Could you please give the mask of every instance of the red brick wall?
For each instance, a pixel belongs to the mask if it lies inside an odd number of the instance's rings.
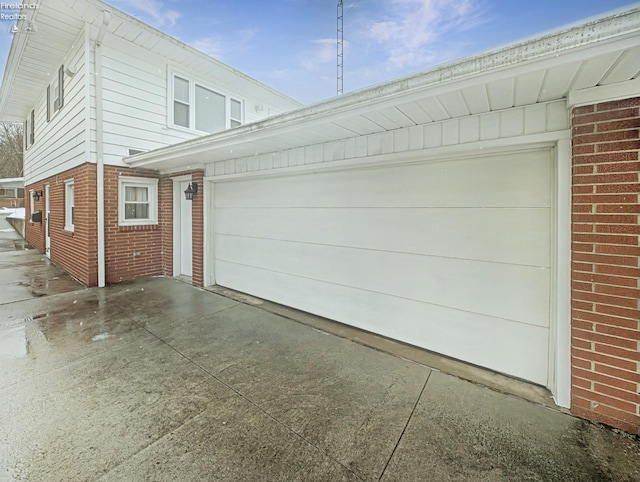
[[[640,222],[640,164],[639,160],[640,138],[640,97],[631,99],[575,108],[572,114],[573,144],[572,248],[572,409],[575,414],[635,433],[640,433],[640,264]]]
[[[162,235],[162,273],[168,276],[173,276],[173,177],[191,175],[191,182],[198,183],[198,191],[192,202],[192,251],[193,255],[192,262],[192,285],[199,286],[204,286],[203,269],[204,236],[203,223],[203,183],[204,171],[200,170],[173,173],[162,177],[159,184],[159,219]]]
[[[189,171],[160,177],[153,171],[105,166],[105,279],[108,284],[146,276],[161,275],[173,276],[173,184],[172,177],[191,174],[193,181],[199,184],[199,192],[193,202],[193,285],[203,286],[203,171]],[[50,185],[51,239],[51,260],[87,286],[97,286],[97,224],[96,165],[86,164],[26,187],[26,216],[30,217],[29,189],[45,191],[45,183]],[[147,226],[118,226],[118,191],[119,179],[122,175],[127,176],[159,178],[158,191],[158,224]],[[65,189],[64,181],[74,178],[75,202],[75,232],[64,231]],[[41,252],[45,251],[44,214],[43,224],[26,222],[25,233],[27,241]],[[36,211],[45,209],[44,195],[35,205]]]
[[[26,187],[26,212],[25,237],[29,243],[41,252],[45,252],[45,185],[50,184],[50,222],[51,260],[81,282],[89,286],[95,285],[97,260],[95,247],[96,239],[96,172],[95,165],[87,163]],[[74,232],[64,230],[65,218],[65,181],[74,179]],[[30,222],[30,198],[29,191],[31,190],[42,191],[43,195],[35,204],[35,211],[43,210],[43,224]]]
[[[25,238],[29,243],[32,246],[42,253],[45,251],[45,240],[44,219],[45,201],[43,196],[38,201],[34,201],[33,209],[35,212],[42,211],[43,213],[43,223],[33,223],[30,221],[31,217],[31,200],[30,191],[42,191],[44,194],[44,183],[51,180],[49,178],[48,180],[31,184],[25,187]]]
[[[142,277],[164,274],[162,267],[162,239],[161,224],[138,226],[118,226],[118,193],[120,176],[129,176],[153,178],[159,178],[156,172],[145,170],[138,170],[109,166],[105,166],[105,279],[107,283],[116,283]],[[160,223],[160,210],[158,214]]]
[[[5,207],[11,208],[24,207],[26,201],[22,198],[1,198],[0,201],[0,208]]]
[[[204,171],[192,171],[192,182],[198,183],[198,193],[194,196],[192,208],[192,250],[193,254],[192,263],[193,267],[192,272],[192,283],[196,286],[204,286],[203,265],[204,241],[203,216],[204,182],[203,184]]]
[[[159,200],[159,221],[161,232],[161,241],[162,245],[161,260],[161,268],[163,273],[167,276],[173,276],[173,182],[170,176],[164,176],[160,178],[158,190]]]

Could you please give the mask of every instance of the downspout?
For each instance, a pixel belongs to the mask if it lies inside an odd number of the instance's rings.
[[[104,157],[103,134],[103,102],[102,79],[102,42],[110,21],[110,12],[104,9],[102,17],[102,22],[99,29],[94,46],[94,67],[95,89],[96,127],[96,152],[97,174],[97,261],[98,287],[105,287],[105,232],[104,193]]]

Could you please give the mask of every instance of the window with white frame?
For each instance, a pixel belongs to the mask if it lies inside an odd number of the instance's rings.
[[[0,198],[23,198],[24,196],[24,189],[22,188],[0,188]]]
[[[230,99],[230,127],[236,127],[242,125],[243,121],[242,110],[242,102],[238,100],[234,99]]]
[[[75,205],[74,184],[74,180],[73,179],[65,181],[65,224],[64,229],[68,231],[74,231],[74,209]]]
[[[157,224],[158,220],[157,214],[158,194],[158,180],[151,178],[128,177],[122,176],[119,180],[119,225],[140,225]]]
[[[210,133],[218,132],[229,128],[238,126],[243,124],[243,102],[231,97],[197,81],[191,80],[182,75],[172,74],[171,79],[172,101],[170,107],[170,124],[174,127],[186,128],[195,131]]]

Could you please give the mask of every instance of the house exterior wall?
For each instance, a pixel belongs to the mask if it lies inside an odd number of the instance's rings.
[[[104,160],[106,164],[124,166],[122,158],[128,156],[130,148],[144,151],[158,148],[201,136],[205,133],[193,130],[171,127],[169,120],[169,107],[172,102],[170,87],[172,71],[190,80],[196,80],[206,86],[244,102],[244,124],[266,117],[267,113],[273,114],[281,112],[257,96],[249,96],[218,87],[215,78],[208,77],[205,73],[184,65],[176,64],[141,47],[108,34],[105,38],[102,48],[103,120],[104,142]],[[92,134],[91,160],[95,160],[95,134]],[[92,109],[92,125],[95,129],[95,109]],[[95,89],[92,89],[92,105],[95,105]],[[258,112],[254,107],[259,104],[262,110]],[[259,94],[261,88],[256,88]],[[292,103],[291,108],[296,106]]]
[[[204,194],[203,183],[204,173],[203,169],[192,172],[192,182],[198,183],[199,191],[192,201],[192,247],[193,259],[192,263],[193,267],[192,280],[193,285],[198,286],[204,286]]]
[[[153,171],[105,166],[105,278],[107,283],[116,283],[141,277],[159,275],[173,276],[173,186],[172,175],[160,176]],[[50,185],[50,216],[51,260],[85,285],[97,286],[97,229],[96,166],[92,163],[85,164],[27,186],[26,205],[27,220],[25,237],[29,243],[41,252],[45,252],[45,196],[35,202],[34,209],[43,211],[43,224],[30,222],[31,199],[29,190],[45,192],[45,185]],[[119,180],[120,176],[159,178],[158,195],[158,225],[118,226]],[[203,197],[201,193],[194,198],[193,238],[194,268],[193,285],[203,286]],[[74,180],[75,198],[74,231],[65,230],[65,182],[69,180]],[[203,171],[184,171],[183,174],[192,174],[192,180],[202,186]]]
[[[46,86],[35,101],[33,107],[35,114],[35,136],[34,143],[24,151],[24,171],[25,185],[44,180],[87,162],[87,121],[86,83],[88,75],[84,44],[84,32],[76,42],[74,47],[60,64],[66,66],[76,66],[77,72],[71,77],[65,74],[64,85],[64,106],[57,112],[50,112],[50,119],[47,123],[47,99]],[[52,73],[51,82],[58,71]]]
[[[602,422],[635,434],[640,433],[640,246],[639,242],[640,232],[640,158],[640,97],[579,107],[572,111],[573,145],[572,254],[572,412],[583,417]]]
[[[151,178],[159,178],[158,174],[152,171],[122,168],[111,166],[105,166],[105,279],[107,283],[116,283],[141,277],[159,275],[163,274],[162,267],[162,237],[160,219],[157,224],[137,226],[119,226],[118,222],[119,188],[119,177],[124,176],[129,176]]]
[[[226,67],[185,55],[191,64],[181,59],[172,61],[141,46],[107,33],[100,48],[102,91],[102,124],[98,126],[96,106],[96,52],[94,46],[98,28],[90,26],[79,34],[71,49],[60,64],[71,70],[64,77],[64,105],[58,112],[51,111],[47,121],[47,91],[46,86],[34,102],[35,138],[24,154],[24,167],[28,218],[31,208],[28,190],[44,191],[45,184],[50,185],[51,235],[51,260],[88,286],[97,285],[97,224],[96,174],[98,129],[102,130],[105,171],[105,281],[112,283],[150,275],[173,274],[172,248],[172,179],[148,171],[128,169],[121,160],[130,154],[129,149],[150,150],[204,135],[203,132],[169,127],[170,73],[174,71],[208,87],[216,87],[216,72]],[[159,178],[158,224],[150,226],[118,226],[118,178],[122,175]],[[232,85],[236,76],[248,95],[221,89],[223,93],[245,102],[244,123],[282,111],[282,106],[297,107],[296,103],[239,74],[234,77],[226,72],[226,83]],[[64,181],[74,177],[76,209],[74,232],[64,229],[65,192]],[[45,225],[27,221],[26,239],[41,252],[45,251]],[[202,221],[194,244],[194,256],[198,263],[193,282],[202,285]],[[44,211],[45,197],[35,203],[35,209]],[[202,219],[202,196],[195,203]],[[149,41],[154,43],[165,41],[150,34]],[[269,105],[280,101],[280,108]]]
[[[97,256],[95,247],[97,242],[96,221],[96,174],[95,165],[87,163],[26,186],[26,215],[25,238],[33,246],[41,252],[45,251],[45,212],[46,201],[44,196],[35,202],[34,211],[43,210],[43,223],[34,223],[30,221],[31,203],[30,190],[45,192],[45,186],[49,184],[50,200],[50,218],[51,260],[85,285],[95,286],[97,277]],[[75,199],[74,232],[65,230],[65,181],[74,180]]]
[[[25,202],[24,198],[0,198],[0,208],[7,207],[13,208],[20,207],[24,207]]]

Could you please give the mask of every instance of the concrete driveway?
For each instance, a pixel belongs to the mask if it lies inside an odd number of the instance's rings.
[[[447,375],[420,364],[355,343],[253,306],[167,278],[150,278],[100,289],[84,289],[34,250],[16,249],[17,236],[0,229],[0,480],[67,481],[77,480],[158,481],[231,480],[235,481],[344,480],[466,480],[623,481],[640,480],[640,447],[635,439],[542,406]]]

